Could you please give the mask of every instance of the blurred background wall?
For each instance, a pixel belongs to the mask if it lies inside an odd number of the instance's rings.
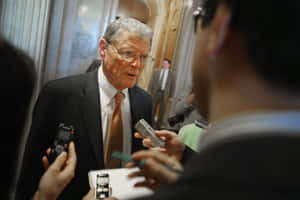
[[[17,46],[25,50],[35,61],[38,74],[38,83],[37,92],[47,81],[67,76],[85,72],[94,59],[99,59],[98,48],[98,40],[103,34],[107,24],[117,17],[132,17],[136,18],[152,27],[154,32],[153,43],[149,59],[141,76],[138,85],[145,89],[147,89],[153,70],[160,67],[161,61],[165,58],[172,60],[172,70],[176,72],[180,72],[180,80],[177,84],[178,91],[182,90],[190,81],[190,77],[185,75],[189,73],[190,65],[190,57],[193,45],[192,29],[189,10],[192,4],[192,0],[45,0],[41,1],[31,0],[2,0],[0,4],[0,32]]]

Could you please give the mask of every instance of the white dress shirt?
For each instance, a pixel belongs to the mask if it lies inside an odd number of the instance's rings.
[[[104,74],[102,66],[101,66],[98,71],[98,80],[100,99],[99,99],[101,107],[102,130],[103,142],[103,150],[105,150],[106,145],[109,126],[109,122],[111,118],[115,102],[115,97],[114,97],[118,91],[107,79]],[[123,135],[123,152],[127,154],[131,154],[131,147],[132,141],[131,143],[132,138],[131,127],[131,121],[130,102],[129,97],[128,88],[125,89],[121,91],[124,95],[121,106],[122,119]],[[122,165],[124,164],[123,162]]]

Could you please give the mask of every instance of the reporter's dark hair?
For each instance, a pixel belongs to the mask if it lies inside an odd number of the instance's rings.
[[[204,15],[202,21],[202,27],[209,25],[215,15],[216,9],[221,3],[229,7],[232,11],[232,17],[231,26],[233,31],[242,33],[246,43],[246,49],[250,62],[256,67],[256,71],[260,74],[263,79],[271,83],[273,86],[295,91],[300,89],[299,67],[300,67],[299,51],[300,43],[300,28],[298,27],[299,19],[298,14],[300,7],[300,1],[286,2],[287,3],[277,0],[204,0],[203,5]]]
[[[6,106],[9,105],[9,114],[11,119],[10,121],[6,120],[13,126],[11,127],[21,128],[24,117],[27,111],[34,87],[35,86],[36,76],[33,60],[21,50],[15,47],[3,38],[0,37],[0,59],[2,71],[1,76],[1,86],[2,99],[7,103]]]
[[[1,76],[1,82],[0,84],[2,109],[1,110],[2,119],[1,126],[1,141],[0,148],[3,162],[2,163],[3,175],[1,180],[4,182],[1,192],[1,199],[7,199],[8,197],[9,189],[15,175],[17,155],[20,147],[25,122],[31,99],[34,89],[36,78],[34,63],[32,59],[20,50],[12,45],[2,37],[0,35],[0,50]]]

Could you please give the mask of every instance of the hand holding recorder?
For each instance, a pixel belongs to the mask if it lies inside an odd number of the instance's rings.
[[[35,193],[33,198],[34,200],[41,199],[56,199],[73,178],[75,173],[75,169],[77,161],[74,142],[74,130],[73,126],[66,126],[61,122],[58,127],[55,139],[51,148],[47,149],[46,155],[42,159],[43,165],[46,171],[43,175],[40,181],[38,189]]]
[[[34,200],[41,199],[57,199],[57,198],[63,190],[70,182],[74,177],[77,160],[75,149],[75,145],[72,141],[68,146],[68,153],[64,152],[60,153],[53,163],[50,166],[46,156],[43,157],[42,161],[46,171],[43,175],[41,179],[37,190],[33,198]],[[50,154],[50,149],[48,149],[46,154]]]
[[[138,131],[135,135],[136,138],[143,138],[143,145],[149,148],[158,147],[160,148],[155,148],[162,152],[164,152],[171,156],[175,157],[177,160],[181,160],[183,152],[184,152],[185,148],[185,144],[177,134],[173,132],[165,130],[156,131],[143,119],[141,119],[136,125],[135,127]]]

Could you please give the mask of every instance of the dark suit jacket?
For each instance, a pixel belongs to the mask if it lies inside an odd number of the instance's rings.
[[[98,69],[101,65],[101,60],[97,59],[95,59],[87,69],[86,72],[91,72],[99,70]]]
[[[43,89],[35,106],[30,134],[28,138],[25,150],[22,169],[18,185],[17,195],[17,199],[28,199],[33,194],[37,187],[41,176],[44,171],[41,161],[42,157],[45,153],[46,149],[52,145],[56,132],[56,128],[60,122],[75,126],[75,145],[77,157],[77,163],[75,177],[70,184],[61,195],[61,199],[80,199],[89,191],[88,174],[90,170],[102,169],[104,166],[104,159],[102,135],[101,116],[99,101],[99,94],[97,76],[96,72],[79,75],[65,78],[49,82]],[[139,119],[143,118],[151,124],[151,113],[152,107],[151,96],[143,90],[135,86],[129,90],[132,125],[132,153],[143,148],[141,141],[133,137],[134,129],[134,125]]]

